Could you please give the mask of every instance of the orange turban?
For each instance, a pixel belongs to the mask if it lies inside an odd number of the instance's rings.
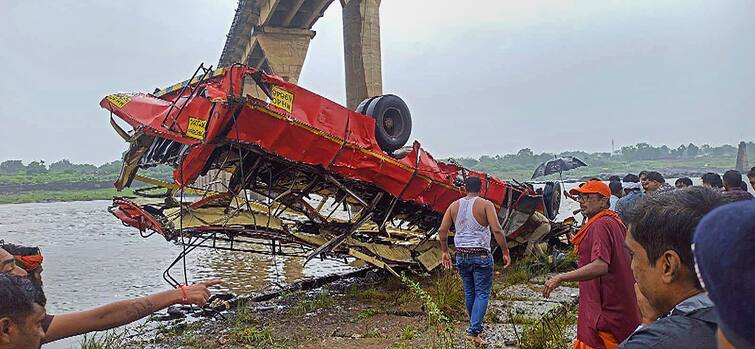
[[[40,267],[43,261],[43,257],[40,253],[35,255],[21,256],[14,256],[18,264],[24,269],[28,272],[30,272]]]

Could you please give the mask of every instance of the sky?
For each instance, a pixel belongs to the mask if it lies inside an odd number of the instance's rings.
[[[755,2],[750,0],[684,1],[650,0],[622,1],[557,1],[479,0],[464,2],[445,0],[383,0],[380,9],[383,92],[400,95],[407,103],[413,116],[413,137],[438,158],[506,154],[527,147],[539,153],[570,150],[611,151],[611,140],[618,146],[643,142],[676,146],[682,143],[734,144],[755,139]],[[0,159],[44,160],[50,162],[62,159],[99,164],[117,159],[127,146],[109,126],[109,114],[97,105],[102,97],[113,92],[151,91],[187,79],[201,62],[217,64],[236,6],[236,0],[126,1],[69,0],[46,1],[0,0],[0,20]],[[344,105],[345,94],[341,8],[336,0],[313,28],[317,33],[311,44],[298,84]]]

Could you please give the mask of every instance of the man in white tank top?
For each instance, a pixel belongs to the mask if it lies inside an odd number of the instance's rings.
[[[476,344],[485,345],[485,341],[479,337],[482,330],[482,325],[492,287],[493,271],[493,258],[491,254],[490,237],[491,231],[503,253],[504,268],[508,267],[511,261],[507,244],[495,210],[494,204],[486,199],[479,197],[482,185],[480,177],[469,176],[465,180],[465,187],[468,195],[452,203],[445,212],[439,231],[439,235],[442,251],[442,265],[447,269],[451,269],[453,264],[449,253],[447,240],[451,223],[455,226],[454,244],[455,248],[455,264],[463,281],[465,297],[465,303],[470,322],[466,338]]]

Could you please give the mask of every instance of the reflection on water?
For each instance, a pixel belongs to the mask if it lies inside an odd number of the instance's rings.
[[[45,257],[43,278],[48,299],[48,312],[52,314],[82,310],[127,298],[142,296],[170,288],[161,277],[164,268],[181,252],[181,246],[166,241],[157,234],[145,240],[140,237],[137,230],[124,226],[106,210],[110,201],[0,205],[0,238],[8,242],[40,246]],[[189,282],[218,277],[223,278],[227,284],[215,290],[245,293],[264,291],[276,285],[282,285],[303,278],[350,270],[349,266],[339,262],[314,260],[304,267],[302,258],[253,255],[247,253],[197,249],[186,259]],[[74,338],[44,346],[44,348],[65,348],[76,347],[81,338]],[[183,280],[183,264],[179,263],[171,272],[176,279]]]
[[[243,252],[237,252],[210,250],[205,250],[187,259],[187,263],[193,266],[192,271],[196,278],[201,279],[220,277],[224,279],[225,283],[221,288],[237,294],[245,294],[263,291],[273,287],[281,286],[306,277],[319,276],[352,270],[351,267],[341,262],[313,260],[305,266],[301,257],[255,255]],[[180,266],[174,269],[177,276],[182,274]]]

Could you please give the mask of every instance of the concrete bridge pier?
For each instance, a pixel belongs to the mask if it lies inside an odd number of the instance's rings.
[[[346,85],[347,107],[354,110],[363,99],[382,94],[382,81],[380,35],[379,8],[381,0],[340,0],[342,7]]]
[[[281,77],[285,80],[297,85],[311,39],[316,35],[314,31],[306,29],[262,26],[263,27],[255,27],[252,40],[256,40],[263,52],[268,64],[272,70],[272,73]]]
[[[316,35],[315,31],[299,28],[276,27],[270,26],[256,26],[252,32],[251,41],[248,47],[257,47],[259,51],[257,54],[264,58],[259,63],[267,67],[266,71],[279,76],[285,80],[295,84],[298,82],[311,40]],[[244,86],[244,94],[248,94],[263,100],[268,98],[247,76]],[[260,69],[259,65],[254,67]]]

